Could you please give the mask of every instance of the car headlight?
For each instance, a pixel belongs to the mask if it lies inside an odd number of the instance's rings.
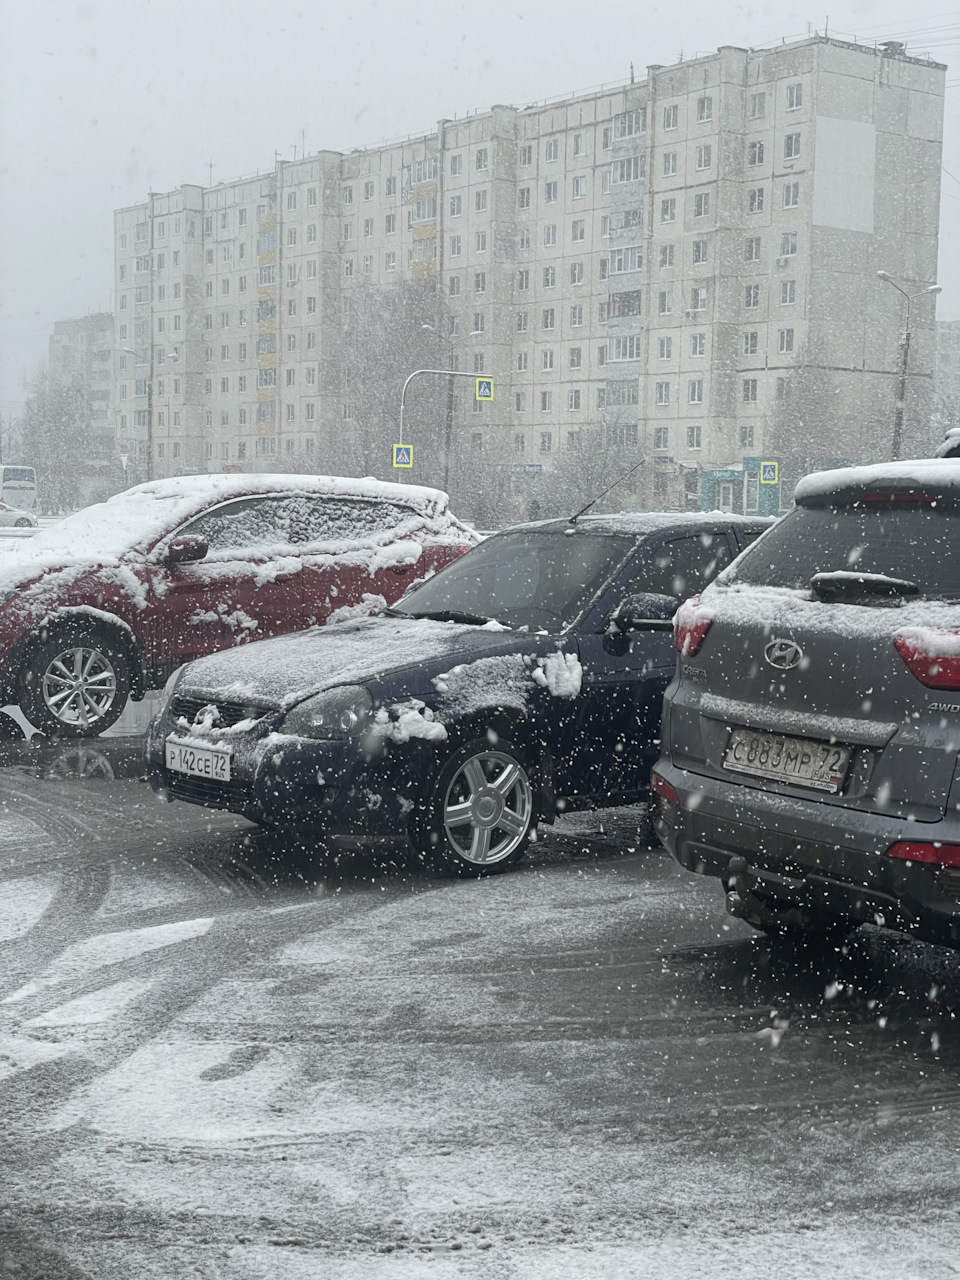
[[[363,686],[341,686],[314,696],[292,708],[285,717],[281,731],[292,735],[318,739],[347,739],[361,736],[365,731],[372,716],[373,704],[371,696]]]

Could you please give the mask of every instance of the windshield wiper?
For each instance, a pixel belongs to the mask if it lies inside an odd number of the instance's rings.
[[[414,613],[410,612],[404,615],[414,618],[427,619],[442,622],[452,622],[470,625],[483,625],[490,621],[489,618],[454,610],[438,610]]]
[[[811,588],[819,600],[830,603],[837,602],[898,605],[904,597],[914,597],[920,594],[919,586],[914,582],[882,574],[840,570],[814,574],[810,581]]]

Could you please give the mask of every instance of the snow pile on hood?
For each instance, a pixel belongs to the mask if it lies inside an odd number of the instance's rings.
[[[580,694],[582,682],[582,666],[575,654],[562,652],[558,650],[539,660],[539,665],[531,672],[532,678],[539,686],[547,688],[554,697],[575,698]]]
[[[406,743],[412,738],[420,738],[432,741],[444,741],[447,737],[447,731],[443,724],[435,718],[434,712],[420,699],[410,699],[406,702],[394,704],[388,708],[381,707],[376,713],[371,731],[373,736],[386,738],[397,743]]]
[[[326,626],[341,624],[359,618],[368,617],[379,613],[386,608],[386,600],[382,595],[371,593],[363,593],[361,600],[358,604],[341,606],[331,612],[324,622]]]

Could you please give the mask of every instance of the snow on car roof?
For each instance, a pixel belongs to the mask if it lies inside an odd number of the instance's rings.
[[[960,491],[960,459],[921,459],[841,468],[833,470],[813,473],[801,479],[795,490],[794,499],[799,504],[811,503],[844,493],[887,487],[898,490],[914,487],[929,488],[935,491],[952,490]]]
[[[710,525],[718,521],[731,524],[757,525],[758,521],[763,522],[765,518],[754,516],[738,516],[718,511],[685,513],[632,511],[615,513],[582,516],[571,524],[571,519],[555,519],[513,527],[502,532],[512,532],[525,530],[560,531],[573,527],[587,532],[625,535],[638,537],[673,527]]]
[[[177,477],[152,481],[133,487],[103,502],[86,508],[37,533],[16,553],[5,556],[0,579],[0,591],[54,569],[88,566],[92,563],[115,565],[132,549],[148,550],[159,538],[205,508],[232,498],[277,493],[304,493],[399,503],[427,520],[439,518],[442,523],[461,528],[447,509],[447,494],[435,489],[354,478],[304,475],[235,473]]]

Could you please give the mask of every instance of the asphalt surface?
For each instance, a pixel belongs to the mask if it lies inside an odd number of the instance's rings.
[[[110,737],[83,744],[11,743],[0,753],[0,1276],[29,1280],[208,1277],[212,1280],[331,1280],[471,1276],[508,1280],[665,1277],[953,1277],[960,1273],[960,958],[876,929],[855,934],[842,952],[794,951],[726,918],[717,884],[687,875],[651,844],[642,810],[572,815],[545,832],[520,868],[483,881],[445,879],[400,847],[377,857],[333,857],[230,817],[157,801],[141,781],[136,715]]]

